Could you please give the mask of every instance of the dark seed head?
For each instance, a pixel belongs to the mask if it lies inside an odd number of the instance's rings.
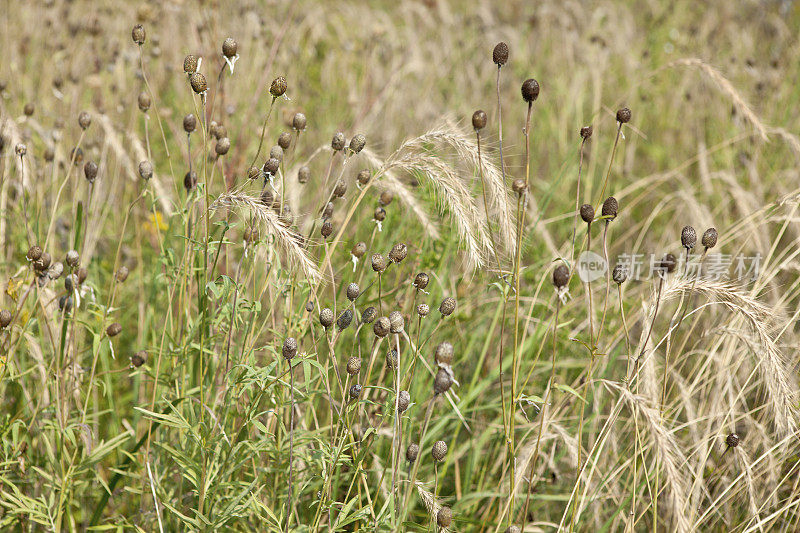
[[[352,399],[357,399],[360,395],[362,390],[362,386],[359,384],[355,384],[351,386],[349,390],[349,394]]]
[[[682,230],[681,235],[681,242],[683,247],[687,249],[691,249],[695,247],[697,239],[697,235],[695,229],[691,226],[686,225]]]
[[[472,120],[472,125],[475,130],[481,130],[486,126],[487,122],[487,117],[486,113],[482,110],[478,110],[473,113]]]
[[[512,526],[507,527],[504,533],[521,533],[521,529],[517,526],[516,525],[512,525]]]
[[[391,333],[397,334],[401,333],[404,329],[404,324],[405,322],[402,313],[396,310],[389,313],[390,329]]]
[[[704,233],[701,240],[702,245],[707,249],[713,248],[717,244],[718,234],[717,230],[714,228],[708,228]]]
[[[296,339],[292,337],[287,337],[284,341],[282,348],[282,354],[285,360],[290,360],[297,355],[298,345]]]
[[[197,122],[196,117],[192,114],[187,114],[183,119],[183,128],[186,133],[191,133],[195,131]]]
[[[302,166],[298,171],[298,183],[304,184],[308,182],[310,178],[310,170],[308,166]]]
[[[334,134],[331,142],[331,146],[334,151],[340,151],[344,148],[346,140],[344,135],[341,131]]]
[[[333,190],[333,196],[336,198],[343,198],[346,193],[347,189],[347,185],[344,179],[339,179],[336,183]]]
[[[726,438],[726,444],[728,448],[737,448],[740,442],[740,437],[735,433],[730,433]]]
[[[319,318],[320,324],[326,329],[333,325],[334,320],[334,316],[333,311],[329,308],[323,308],[320,312]]]
[[[586,140],[590,138],[593,132],[593,128],[590,124],[589,126],[582,127],[580,130],[580,135],[582,139]]]
[[[129,275],[129,268],[123,265],[117,271],[115,275],[118,282],[123,283],[126,281]]]
[[[50,254],[46,252],[42,252],[40,258],[32,263],[34,270],[38,272],[42,272],[46,271],[49,267],[51,263],[51,258]]]
[[[415,462],[418,456],[419,452],[419,447],[416,443],[412,443],[407,447],[406,454],[406,460],[410,463]]]
[[[292,122],[292,128],[298,131],[302,131],[306,129],[307,121],[306,116],[302,113],[297,112],[294,116]]]
[[[539,83],[534,79],[528,79],[523,82],[521,89],[521,93],[524,101],[530,104],[536,100],[539,96],[540,88]]]
[[[0,328],[4,329],[10,324],[12,319],[12,315],[10,311],[6,309],[2,309],[4,310],[0,310]]]
[[[390,321],[388,317],[382,316],[376,320],[373,326],[373,331],[376,336],[380,338],[386,337],[390,333],[391,327]]]
[[[431,453],[434,461],[439,462],[443,461],[446,456],[448,448],[446,442],[439,440],[433,444]]]
[[[618,110],[616,114],[616,119],[619,123],[623,124],[629,122],[631,119],[632,114],[629,108],[625,107]]]
[[[447,528],[451,525],[452,521],[452,512],[451,508],[446,506],[442,506],[437,514],[437,525],[441,528]]]
[[[58,304],[59,306],[59,310],[68,313],[72,310],[73,306],[73,300],[71,296],[64,295],[59,298]]]
[[[422,303],[417,306],[417,312],[418,316],[422,318],[426,317],[429,313],[430,309],[429,305],[425,303]]]
[[[352,356],[348,361],[346,368],[347,373],[352,376],[358,374],[360,371],[362,362],[360,358],[356,356]]]
[[[589,204],[583,204],[580,208],[580,214],[581,218],[584,222],[588,224],[592,222],[595,214],[593,206]]]
[[[193,190],[197,185],[198,177],[195,171],[191,170],[185,174],[184,181],[184,186],[187,192]]]
[[[362,311],[361,316],[361,322],[365,324],[372,323],[375,319],[377,315],[376,307],[369,306]]]
[[[397,403],[398,402],[397,408],[399,413],[405,412],[408,408],[411,402],[411,397],[409,392],[405,390],[399,392]]]
[[[437,346],[435,350],[435,360],[437,364],[442,365],[451,365],[453,360],[454,353],[454,349],[452,345],[448,342],[444,341]]]
[[[114,337],[118,335],[122,330],[122,326],[118,323],[115,322],[108,326],[106,330],[108,337]]]
[[[91,125],[92,119],[91,115],[85,111],[81,111],[78,117],[78,121],[79,127],[83,130],[85,130]]]
[[[309,313],[313,311],[314,307],[313,301],[308,301],[305,308],[308,313],[309,311]]]
[[[349,284],[346,290],[346,296],[348,300],[352,302],[357,299],[360,293],[360,286],[354,282]]]
[[[142,90],[138,96],[137,100],[137,104],[141,112],[147,112],[152,104],[151,99],[148,93]]]
[[[77,279],[79,284],[83,284],[86,279],[87,279],[88,275],[88,270],[84,267],[78,269],[77,274]]]
[[[137,352],[132,355],[130,359],[131,365],[137,368],[142,366],[146,362],[147,356],[147,351],[142,350]]]
[[[366,252],[367,247],[365,242],[358,242],[352,247],[351,253],[354,257],[359,258],[363,257]]]
[[[190,75],[196,72],[198,67],[198,57],[192,54],[190,54],[185,57],[183,65],[184,72]]]
[[[132,29],[131,35],[134,42],[138,45],[143,45],[145,41],[146,37],[146,33],[144,27],[140,24],[136,24]]]
[[[658,266],[661,273],[672,273],[676,269],[677,263],[675,256],[671,253],[667,253],[660,262]]]
[[[138,172],[140,176],[143,180],[147,181],[152,178],[154,170],[152,165],[149,161],[145,160],[140,162],[138,166]]]
[[[379,204],[384,207],[387,206],[392,202],[394,195],[391,190],[385,190],[380,194],[379,199]],[[384,215],[385,217],[385,210]]]
[[[356,134],[351,140],[349,146],[350,151],[354,154],[358,154],[365,146],[366,142],[366,137],[362,134]]]
[[[98,172],[98,168],[97,164],[92,161],[87,161],[84,165],[84,173],[85,177],[88,182],[93,183],[97,177]]]
[[[277,98],[284,95],[287,89],[287,81],[283,76],[279,76],[272,81],[269,91],[273,98]]]
[[[454,311],[456,307],[456,302],[455,298],[451,297],[445,297],[440,304],[439,308],[439,312],[445,317],[451,315]]]
[[[608,221],[615,219],[618,213],[618,202],[616,198],[610,195],[603,203],[601,212],[603,217]]]
[[[389,253],[389,260],[395,263],[399,263],[403,261],[406,257],[408,252],[407,245],[404,243],[396,243],[393,247]]]
[[[524,194],[527,188],[527,185],[524,179],[520,178],[516,178],[512,183],[512,189],[518,196]]]
[[[43,251],[41,247],[37,245],[32,245],[29,249],[25,257],[30,261],[35,261],[39,259],[42,255]]]
[[[280,161],[276,158],[270,157],[265,163],[263,167],[263,171],[271,176],[276,176],[280,166]]]
[[[384,257],[380,254],[377,253],[372,255],[371,259],[371,263],[373,271],[380,273],[386,269],[386,261]]]
[[[207,89],[207,84],[205,76],[201,73],[195,72],[190,75],[190,83],[193,90],[196,94],[204,93]]]
[[[449,390],[453,383],[453,379],[449,373],[446,369],[440,367],[434,379],[434,394],[442,394]]]
[[[238,48],[238,44],[233,38],[229,37],[224,40],[222,47],[222,52],[225,57],[230,59],[237,55]]]
[[[231,146],[230,138],[226,137],[222,137],[222,138],[218,140],[215,146],[215,151],[218,156],[223,156],[227,154]]]
[[[385,361],[386,363],[386,367],[392,370],[396,369],[398,364],[398,351],[392,349],[387,352]]]
[[[27,146],[23,143],[18,143],[15,147],[15,152],[17,156],[22,157],[27,153]]]
[[[261,176],[261,170],[256,166],[251,166],[248,170],[248,179],[253,180],[259,179]]]
[[[559,264],[553,271],[553,283],[556,288],[560,289],[566,286],[569,280],[569,270],[567,266],[563,264]]]
[[[78,266],[80,259],[79,253],[75,250],[71,250],[66,253],[65,258],[65,262],[70,268],[74,268]]]
[[[367,184],[371,178],[371,174],[369,170],[367,169],[363,169],[358,173],[357,178],[358,183],[363,186]]]
[[[35,111],[35,107],[33,103],[29,102],[24,105],[23,111],[25,115],[29,117],[33,115]]]
[[[343,330],[347,329],[350,325],[352,321],[353,317],[353,313],[351,309],[347,309],[341,313],[337,319],[336,324],[339,330]]]
[[[493,48],[493,62],[499,67],[501,67],[507,63],[509,55],[509,49],[508,45],[504,42],[500,42]]]
[[[619,264],[614,267],[612,274],[612,278],[616,284],[623,284],[626,280],[628,275],[627,268]]]
[[[416,289],[420,290],[424,290],[428,286],[429,282],[429,277],[426,273],[422,272],[417,274],[414,280],[413,284]]]
[[[282,132],[279,136],[277,141],[278,145],[283,150],[287,150],[291,144],[291,140],[292,138],[291,133],[287,132]]]

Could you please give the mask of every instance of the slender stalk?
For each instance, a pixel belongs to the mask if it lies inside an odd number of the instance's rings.
[[[264,121],[257,151],[250,165],[248,166],[253,166],[257,161],[263,146],[263,142],[265,135],[267,124],[271,114],[276,98],[277,97],[273,97],[267,114]]]

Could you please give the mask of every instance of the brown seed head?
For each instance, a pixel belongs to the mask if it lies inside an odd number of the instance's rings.
[[[717,244],[718,236],[718,231],[714,228],[708,228],[704,233],[701,240],[702,245],[707,249],[713,248]]]
[[[677,265],[677,261],[674,255],[670,253],[667,253],[660,262],[658,266],[658,269],[662,274],[675,272],[674,271]]]
[[[81,111],[78,117],[78,121],[79,127],[83,130],[85,130],[91,125],[92,119],[91,115],[85,111]]]
[[[406,460],[410,463],[415,462],[418,456],[419,452],[419,447],[416,443],[412,443],[407,447],[406,454]]]
[[[390,205],[393,200],[394,194],[390,190],[385,190],[380,194],[379,199],[379,204],[384,207]]]
[[[263,171],[271,176],[276,176],[280,166],[280,161],[274,157],[270,157],[265,163],[263,167]]]
[[[330,220],[325,220],[322,225],[320,231],[322,237],[326,239],[331,236],[333,232],[333,228],[332,224]]]
[[[279,76],[272,81],[269,91],[273,98],[277,98],[284,95],[287,89],[287,81],[283,76]]]
[[[356,134],[351,140],[349,145],[349,149],[353,154],[357,154],[365,147],[366,141],[366,137],[362,134]]]
[[[292,138],[291,133],[287,132],[283,132],[279,135],[277,143],[283,150],[287,150],[291,144],[291,140]]]
[[[616,114],[616,119],[619,123],[623,124],[629,122],[631,119],[632,114],[629,108],[625,107],[618,110]]]
[[[406,257],[408,252],[407,245],[404,243],[396,243],[393,247],[389,253],[389,260],[395,263],[399,263],[403,261]]]
[[[368,169],[364,169],[359,172],[357,176],[357,180],[360,185],[366,185],[369,181],[371,177],[371,173]]]
[[[10,324],[12,319],[12,315],[10,311],[6,309],[2,309],[4,310],[0,310],[0,329],[4,329]]]
[[[358,374],[360,371],[362,362],[360,358],[356,356],[352,356],[348,361],[346,368],[347,373],[352,376]]]
[[[361,322],[365,324],[372,323],[375,319],[377,315],[377,311],[374,306],[369,306],[362,311],[361,316]]]
[[[487,123],[487,117],[486,113],[482,110],[478,110],[473,113],[472,120],[472,124],[474,129],[479,131],[485,127]]]
[[[686,225],[682,230],[681,235],[681,242],[683,247],[689,250],[695,247],[697,239],[697,235],[695,229],[691,226]]]
[[[508,45],[504,42],[500,42],[493,48],[493,61],[498,67],[501,67],[507,63],[509,55],[509,49]]]
[[[27,146],[23,143],[18,143],[15,147],[15,152],[17,156],[22,157],[27,153]]]
[[[183,65],[184,72],[190,75],[196,72],[198,67],[198,57],[192,54],[190,54],[185,57]]]
[[[37,245],[32,245],[29,249],[25,257],[30,261],[34,261],[39,260],[42,255],[43,251],[41,247]]]
[[[512,525],[512,526],[507,527],[504,533],[521,533],[521,529],[517,526],[516,525]]]
[[[92,161],[87,161],[84,165],[84,171],[85,179],[90,183],[94,183],[97,177],[98,171],[98,167],[96,163]]]
[[[152,165],[149,161],[145,160],[140,162],[138,166],[138,171],[140,176],[143,180],[147,181],[152,178],[154,170]]]
[[[352,247],[351,254],[359,260],[366,252],[367,248],[365,242],[358,242]]]
[[[607,222],[612,220],[617,217],[619,205],[616,197],[610,196],[603,202],[601,214],[605,218]]]
[[[298,348],[298,344],[295,338],[291,337],[287,337],[284,341],[282,348],[282,354],[284,359],[289,360],[293,359],[297,354]]]
[[[114,337],[118,335],[122,332],[122,327],[119,323],[115,322],[108,326],[106,330],[106,334],[110,337]]]
[[[569,270],[567,266],[563,264],[559,264],[553,271],[553,283],[556,288],[560,289],[566,286],[569,280]]]
[[[137,102],[139,109],[143,112],[147,112],[151,105],[151,99],[148,93],[143,91],[138,94]]]
[[[530,104],[536,100],[539,96],[540,88],[539,83],[534,79],[528,79],[523,82],[521,89],[521,93],[524,101]]]
[[[35,107],[33,103],[27,102],[24,106],[23,111],[25,115],[25,116],[29,117],[33,115],[35,111]]]
[[[335,198],[343,198],[346,193],[347,189],[347,185],[344,179],[339,179],[336,183],[332,193]]]
[[[129,268],[123,265],[117,271],[115,275],[118,282],[122,283],[126,281],[129,275]]]
[[[68,266],[74,268],[78,266],[80,259],[79,253],[75,250],[71,250],[66,253],[65,257],[65,261]]]
[[[592,136],[593,130],[592,124],[588,126],[582,127],[580,130],[580,135],[582,139],[587,140]]]
[[[740,442],[740,437],[735,433],[730,433],[726,438],[726,444],[728,448],[737,448]]]
[[[351,399],[356,399],[359,397],[362,390],[362,386],[359,384],[355,384],[350,387],[349,392]]]
[[[334,151],[340,151],[344,148],[346,140],[344,135],[341,131],[334,134],[331,142],[331,146]]]
[[[207,84],[205,76],[201,73],[195,72],[190,75],[190,83],[193,90],[196,94],[200,94],[204,93],[207,89]]]
[[[251,180],[255,180],[261,177],[261,170],[256,166],[251,166],[248,170],[248,179]]]
[[[298,183],[304,184],[308,182],[310,178],[310,171],[309,167],[304,165],[298,171]]]
[[[398,334],[403,332],[404,328],[404,319],[402,313],[396,310],[389,313],[390,329],[391,333]]]
[[[147,352],[143,350],[135,353],[131,356],[130,360],[132,367],[138,368],[142,366],[146,362],[147,356]]]
[[[628,274],[627,268],[620,264],[619,264],[614,267],[612,275],[612,279],[613,279],[615,283],[620,284],[624,283],[626,281]]]
[[[429,305],[425,303],[422,303],[417,306],[417,312],[418,316],[422,318],[426,317],[429,313],[430,309]]]
[[[580,208],[580,216],[583,221],[588,224],[592,222],[595,216],[595,212],[593,206],[589,204],[583,204]]]
[[[426,273],[422,272],[417,274],[414,280],[413,284],[416,289],[420,290],[424,290],[428,286],[429,282],[429,277]]]
[[[382,272],[386,269],[386,261],[384,257],[380,254],[377,253],[372,255],[371,260],[372,270],[379,273]]]
[[[230,59],[237,55],[238,48],[238,44],[233,38],[229,37],[224,40],[222,47],[222,52],[225,57]]]
[[[399,392],[398,399],[398,404],[397,408],[399,413],[405,412],[408,408],[411,402],[411,398],[409,392],[405,390]]]
[[[187,192],[192,190],[197,187],[198,178],[197,173],[193,170],[186,173],[184,179],[184,186]]]
[[[437,364],[442,365],[451,365],[453,360],[454,352],[454,347],[448,342],[444,341],[437,346],[435,350],[435,360]]]
[[[292,122],[292,128],[298,131],[302,131],[306,129],[307,121],[306,116],[302,113],[299,112],[294,115]]]
[[[360,293],[360,286],[354,282],[349,284],[346,290],[346,296],[348,300],[352,302],[357,299]]]
[[[196,117],[192,114],[187,114],[183,119],[183,126],[185,133],[189,134],[195,131],[197,122]]]
[[[145,41],[146,37],[146,33],[144,27],[140,24],[136,24],[132,29],[131,35],[134,42],[138,45],[143,45]]]
[[[452,521],[452,511],[450,507],[446,506],[442,506],[437,514],[437,525],[441,528],[447,528],[451,525]]]
[[[223,137],[217,141],[215,147],[215,151],[218,156],[223,156],[227,154],[229,150],[231,145],[229,137]]]
[[[438,395],[438,394],[442,394],[449,390],[453,383],[453,379],[449,373],[443,368],[439,368],[434,380],[434,393]]]
[[[456,302],[455,298],[451,297],[445,297],[440,304],[439,311],[442,315],[444,317],[451,315],[454,311],[456,307]]]
[[[333,311],[329,308],[324,308],[320,311],[319,320],[320,324],[325,328],[329,328],[333,324],[334,320],[334,316]]]
[[[373,331],[376,336],[380,338],[386,337],[390,333],[391,327],[390,321],[388,317],[383,316],[376,320],[373,327]]]
[[[40,258],[32,263],[34,270],[38,272],[42,272],[46,271],[49,267],[51,263],[51,258],[50,254],[46,252],[42,252]]]
[[[446,456],[448,448],[446,442],[439,440],[433,444],[431,453],[434,461],[439,462],[443,461]]]
[[[396,369],[398,364],[398,351],[392,349],[387,352],[385,360],[386,364],[386,367],[392,370]]]
[[[523,195],[527,189],[527,185],[524,179],[520,178],[516,178],[512,183],[512,190],[518,195]]]
[[[353,317],[353,313],[351,309],[347,309],[341,313],[337,319],[336,324],[339,330],[344,330],[348,328],[352,321]]]

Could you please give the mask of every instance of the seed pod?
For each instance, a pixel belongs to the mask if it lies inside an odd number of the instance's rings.
[[[396,243],[393,247],[389,253],[389,260],[395,263],[399,263],[403,261],[407,256],[408,251],[406,243]]]
[[[223,156],[227,154],[230,148],[231,144],[229,138],[224,137],[217,141],[215,147],[215,151],[218,156]]]
[[[451,525],[452,519],[452,512],[451,508],[446,506],[442,506],[437,514],[437,525],[441,528],[447,528]]]
[[[735,433],[730,433],[726,438],[726,444],[728,448],[737,448],[740,442],[740,437]]]
[[[451,315],[454,311],[456,307],[456,300],[452,297],[445,297],[442,301],[439,307],[439,311],[443,317]]]
[[[349,284],[346,290],[346,296],[348,300],[352,302],[357,299],[360,293],[360,286],[354,282]]]
[[[386,269],[386,261],[384,257],[380,254],[377,253],[372,255],[371,259],[371,263],[373,271],[380,273]]]
[[[353,313],[351,309],[347,309],[341,313],[337,319],[336,324],[339,330],[344,330],[348,328],[352,321],[353,317]]]
[[[331,146],[334,151],[340,151],[344,148],[346,140],[344,134],[340,132],[334,134],[331,142]]]
[[[404,319],[402,313],[396,310],[389,313],[390,329],[391,333],[397,334],[401,333],[404,329]]]
[[[632,114],[629,108],[625,107],[618,110],[616,114],[616,119],[619,123],[623,124],[629,122],[631,119]]]
[[[73,292],[79,283],[78,278],[76,274],[71,274],[65,277],[64,285],[67,292]]]
[[[255,180],[261,177],[261,170],[256,166],[251,166],[248,170],[248,179],[251,180]]]
[[[378,222],[382,222],[385,220],[386,216],[386,212],[384,208],[380,207],[376,207],[373,214],[373,219]]]
[[[119,323],[115,322],[108,326],[106,330],[106,334],[110,337],[114,337],[118,335],[122,331],[122,327]]]
[[[390,190],[384,190],[379,197],[379,204],[384,207],[389,205],[392,202],[394,195]]]
[[[44,158],[46,162],[52,162],[55,157],[55,153],[52,147],[46,147],[44,153]],[[4,141],[0,140],[0,153],[2,153],[2,146],[3,142]],[[2,139],[1,136],[0,139]]]
[[[142,366],[146,361],[147,356],[147,352],[143,350],[135,353],[131,356],[130,361],[132,366],[137,368]]]
[[[516,178],[512,183],[512,189],[517,195],[521,195],[525,193],[527,186],[524,179],[520,178]]]
[[[420,290],[424,290],[428,286],[429,282],[429,277],[426,273],[422,272],[417,274],[414,280],[413,284],[416,289]]]
[[[614,267],[612,274],[612,278],[618,285],[623,283],[626,281],[628,273],[627,268],[619,264]]]
[[[356,399],[359,397],[362,390],[362,386],[359,384],[355,384],[351,386],[349,390],[349,394],[352,399]]]
[[[74,268],[78,266],[80,258],[79,253],[75,250],[71,250],[66,253],[65,257],[65,261],[69,267]]]
[[[540,88],[539,83],[534,79],[528,79],[523,82],[521,88],[521,93],[524,101],[530,104],[536,100],[539,96]]]
[[[448,342],[444,341],[437,346],[435,350],[435,360],[437,364],[442,365],[451,365],[453,360],[454,352],[454,347]]]
[[[352,376],[358,374],[360,371],[362,362],[360,358],[356,356],[352,356],[348,361],[346,368],[347,373]]]
[[[333,197],[338,198],[342,198],[345,194],[347,190],[347,184],[343,179],[339,179],[336,183],[333,192]]]
[[[230,59],[237,55],[238,48],[238,44],[233,38],[229,37],[224,40],[222,47],[222,52],[225,57]]]
[[[563,264],[559,264],[553,271],[553,283],[556,288],[560,289],[566,286],[569,280],[569,270],[567,266]]]
[[[512,526],[507,527],[504,533],[521,533],[521,528],[520,530],[519,526],[514,525],[510,525]]]
[[[190,75],[190,83],[193,90],[196,94],[200,94],[204,93],[207,89],[207,84],[205,76],[201,73],[195,72]]]
[[[708,228],[704,233],[701,240],[702,245],[707,249],[713,248],[717,244],[718,236],[717,230],[714,228]]]
[[[320,313],[319,318],[320,324],[326,329],[330,327],[334,323],[334,318],[333,311],[329,308],[323,308]]]
[[[192,114],[187,114],[183,119],[183,126],[184,130],[188,135],[195,131],[197,122],[196,117]]]
[[[27,146],[23,143],[18,143],[15,147],[15,152],[17,156],[22,157],[27,153]]]
[[[664,257],[659,263],[658,268],[661,272],[666,273],[671,273],[676,269],[677,263],[675,256],[671,253],[667,253]]]
[[[216,138],[218,135],[217,130],[218,126],[217,122],[212,120],[208,125],[208,132],[210,136]]]
[[[298,345],[296,339],[292,337],[287,337],[284,341],[282,348],[282,354],[284,359],[288,361],[292,359],[297,355]]]
[[[64,295],[59,298],[58,304],[60,311],[67,313],[71,312],[73,307],[73,300],[71,296]]]
[[[143,91],[138,95],[137,102],[140,111],[144,112],[148,111],[151,105],[151,99],[147,92]]]
[[[604,202],[602,206],[602,215],[606,220],[607,222],[612,220],[616,218],[618,213],[618,202],[616,198],[610,195]]]
[[[417,313],[419,317],[423,318],[427,316],[429,314],[430,310],[429,305],[425,303],[422,303],[417,306]]]
[[[361,316],[361,322],[365,324],[372,323],[375,319],[377,315],[377,312],[374,306],[369,306],[362,311]]]
[[[29,249],[25,257],[30,261],[35,261],[39,259],[42,255],[43,251],[41,247],[37,245],[32,245]]]
[[[24,106],[23,111],[26,116],[29,117],[33,115],[35,111],[35,107],[33,103],[27,102]]]
[[[140,24],[136,24],[132,29],[131,35],[134,42],[138,45],[143,45],[145,41],[146,37],[146,33],[144,27]]]
[[[198,67],[198,57],[192,54],[190,54],[185,57],[183,65],[184,72],[190,75],[196,72]]]
[[[0,329],[5,329],[11,323],[12,319],[12,315],[10,311],[6,309],[2,309],[4,310],[0,310]]]
[[[280,163],[278,159],[271,157],[265,162],[263,167],[263,171],[271,176],[276,176],[280,166]]]
[[[584,222],[588,224],[592,222],[595,214],[593,206],[589,204],[583,204],[580,208],[580,214],[581,218]]]
[[[592,136],[593,130],[592,124],[588,126],[582,127],[580,130],[580,135],[582,139],[587,140]]]
[[[328,202],[324,208],[323,207],[322,215],[322,219],[325,220],[331,218],[333,215],[334,210],[334,206],[332,202]]]
[[[129,273],[129,269],[125,266],[123,264],[117,271],[115,275],[118,282],[122,283],[125,282],[128,277]]]
[[[351,140],[349,145],[349,149],[353,154],[357,154],[362,151],[365,146],[366,142],[366,137],[362,134],[356,134]]]
[[[406,454],[406,460],[410,463],[414,463],[418,457],[419,451],[419,447],[416,443],[412,443],[407,447]]]
[[[84,165],[84,171],[85,179],[90,183],[94,183],[97,177],[98,172],[98,168],[97,164],[92,161],[87,161]]]
[[[91,125],[92,119],[91,115],[85,111],[81,111],[78,117],[78,121],[79,127],[83,130],[85,130]]]
[[[76,147],[71,150],[70,154],[70,158],[76,166],[80,165],[83,161],[84,157],[83,151],[80,147]]]
[[[298,171],[298,183],[304,184],[308,182],[310,178],[310,170],[308,166],[302,166]]]
[[[139,163],[138,167],[138,171],[140,176],[143,180],[147,181],[152,178],[154,169],[152,164],[146,160]]]
[[[314,307],[313,301],[308,301],[305,308],[308,313],[309,311],[309,313],[313,311]]]
[[[184,181],[184,186],[187,192],[192,190],[197,187],[198,178],[196,173],[193,169],[185,174]]]
[[[472,125],[475,130],[481,130],[486,126],[487,122],[487,117],[486,113],[482,110],[478,110],[473,113],[472,120]]]
[[[446,456],[448,448],[446,443],[442,440],[438,440],[433,444],[431,453],[434,461],[439,462],[443,461]]]
[[[323,238],[327,238],[330,237],[333,232],[333,228],[332,224],[329,220],[325,220],[323,223],[320,231]]]
[[[363,169],[358,173],[357,178],[358,183],[363,186],[367,184],[371,178],[371,174],[369,170],[367,169]]]
[[[282,132],[279,136],[277,142],[278,146],[283,150],[287,150],[291,143],[291,134],[288,132]]]
[[[77,276],[78,284],[83,284],[87,278],[88,276],[88,270],[84,267],[80,268],[79,268],[77,272]]]
[[[453,379],[448,371],[440,367],[435,377],[434,382],[434,394],[442,394],[449,390],[453,383]]]
[[[504,42],[500,42],[493,48],[493,61],[498,67],[501,67],[507,63],[509,55],[509,49],[508,45]]]
[[[401,413],[405,412],[408,408],[411,402],[411,398],[409,392],[405,390],[399,392],[397,403],[398,403],[397,408],[398,412]]]
[[[64,267],[61,262],[57,262],[52,264],[48,270],[47,275],[51,280],[55,280],[59,278],[63,273]]]
[[[225,137],[227,137],[227,130],[225,126],[221,124],[216,124],[214,128],[213,129],[213,135],[215,139],[219,140]]]
[[[40,258],[32,263],[35,271],[42,272],[46,271],[49,267],[51,262],[51,258],[50,254],[46,252],[42,252]]]
[[[352,247],[351,254],[355,257],[359,259],[363,256],[366,252],[367,247],[365,242],[358,242]]]
[[[302,131],[306,129],[307,121],[306,116],[302,113],[299,112],[294,115],[292,122],[292,128],[298,131]]]
[[[697,235],[695,229],[691,226],[686,225],[682,230],[681,235],[681,242],[683,247],[689,250],[695,247],[697,239]]]
[[[392,349],[387,352],[385,360],[386,366],[388,368],[391,370],[395,370],[397,367],[399,361],[398,352]]]
[[[283,76],[279,76],[272,81],[269,91],[273,98],[277,98],[284,95],[287,89],[287,81]]]
[[[389,333],[391,328],[391,324],[388,318],[383,316],[376,320],[373,327],[373,331],[376,336],[380,338],[386,337]]]

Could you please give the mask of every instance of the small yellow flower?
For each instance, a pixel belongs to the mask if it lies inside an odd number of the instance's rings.
[[[169,226],[164,222],[164,218],[160,212],[156,211],[154,215],[151,213],[148,220],[145,225],[145,229],[151,234],[155,234],[156,230],[161,231],[165,231]]]

